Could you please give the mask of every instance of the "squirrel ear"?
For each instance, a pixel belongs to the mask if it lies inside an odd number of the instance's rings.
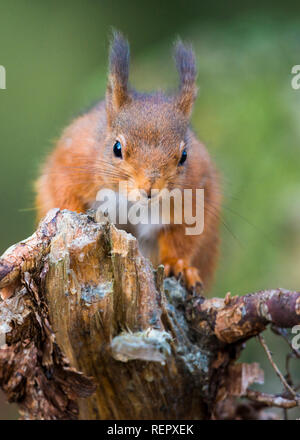
[[[185,45],[180,40],[176,43],[175,48],[174,55],[179,76],[180,82],[178,95],[175,98],[175,106],[187,117],[189,117],[191,113],[193,104],[195,100],[197,95],[196,78],[197,73],[196,68],[195,56],[192,47]]]
[[[108,83],[106,97],[107,115],[110,123],[111,121],[124,103],[129,99],[128,92],[129,59],[129,45],[127,41],[120,32],[114,31],[112,40],[110,45],[109,66]]]

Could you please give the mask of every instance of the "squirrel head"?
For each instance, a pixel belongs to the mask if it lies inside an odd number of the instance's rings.
[[[105,157],[120,171],[120,179],[126,179],[130,188],[144,190],[150,196],[152,188],[159,190],[183,186],[184,176],[187,172],[192,160],[189,156],[191,148],[188,127],[193,105],[197,94],[195,57],[192,48],[178,41],[175,46],[174,55],[179,76],[179,89],[172,97],[159,92],[148,94],[139,93],[128,87],[129,65],[129,46],[127,41],[119,32],[115,32],[110,47],[109,72],[106,98],[107,132],[105,147]]]

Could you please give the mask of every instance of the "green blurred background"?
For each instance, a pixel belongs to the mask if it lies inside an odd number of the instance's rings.
[[[0,65],[5,66],[7,74],[7,90],[0,90],[0,195],[1,199],[0,234],[0,254],[12,244],[31,234],[34,229],[34,199],[32,186],[42,162],[63,128],[82,109],[104,95],[106,80],[108,36],[112,25],[124,32],[130,40],[132,53],[131,82],[141,90],[176,87],[176,75],[170,51],[173,40],[179,36],[192,42],[197,53],[200,92],[191,121],[200,139],[204,141],[221,171],[224,196],[222,223],[222,253],[212,294],[222,296],[228,291],[239,294],[272,287],[299,288],[300,232],[300,178],[300,92],[291,88],[291,67],[300,63],[300,3],[285,1],[283,6],[272,2],[206,2],[183,0],[120,1],[115,0],[51,1],[0,0]],[[281,392],[281,386],[270,367],[258,342],[254,340],[247,344],[242,360],[260,362],[266,372],[266,384],[260,388],[270,392]],[[280,367],[284,366],[285,344],[267,332],[266,337]],[[3,403],[0,396],[0,419],[18,417],[15,407]],[[293,375],[300,381],[300,361],[293,363]],[[300,417],[299,410],[291,413],[291,418]]]

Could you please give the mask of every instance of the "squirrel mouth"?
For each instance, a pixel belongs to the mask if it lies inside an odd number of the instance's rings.
[[[148,193],[147,194],[145,190],[139,201],[141,204],[146,205],[150,205],[158,203],[159,199],[160,199],[159,192],[158,190],[154,190]]]

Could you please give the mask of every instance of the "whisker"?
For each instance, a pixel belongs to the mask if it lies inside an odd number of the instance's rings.
[[[20,208],[19,207],[18,212],[28,212],[35,211],[36,209],[36,207],[33,207],[29,208]]]
[[[222,206],[222,210],[223,208],[225,209],[232,214],[235,215],[246,223],[258,232],[266,241],[272,245],[274,245],[274,242],[271,240],[270,239],[265,231],[247,219],[248,218],[242,215],[223,203]]]
[[[66,166],[65,166],[61,168],[63,168],[67,170],[75,170],[79,172],[87,173],[91,173],[99,175],[106,174],[112,174],[118,176],[122,175],[127,176],[129,175],[121,170],[111,169],[112,170],[106,169],[104,170],[99,168],[88,166],[90,167],[86,167],[80,166],[82,167]]]
[[[204,210],[208,210],[206,211],[215,216],[221,223],[230,234],[243,249],[244,247],[244,246],[240,240],[238,238],[232,231],[220,214],[210,210],[207,206],[207,202],[206,202]],[[208,206],[213,209],[214,209],[214,207],[208,203]]]

